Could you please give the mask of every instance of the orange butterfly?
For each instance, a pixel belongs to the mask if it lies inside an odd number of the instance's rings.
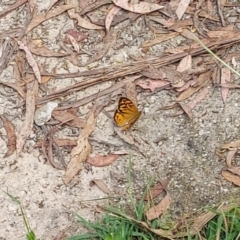
[[[121,97],[119,101],[117,110],[115,111],[114,118],[115,123],[124,131],[128,130],[137,120],[140,117],[141,113],[130,99],[123,97]]]

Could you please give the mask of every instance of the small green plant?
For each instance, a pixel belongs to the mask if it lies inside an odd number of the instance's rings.
[[[240,240],[240,208],[236,206],[235,207],[231,209],[228,211],[222,212],[224,211],[218,211],[210,210],[217,214],[213,219],[208,222],[206,226],[202,229],[201,235],[205,238],[209,240],[213,240],[217,239],[222,240],[235,240],[239,239]],[[200,238],[195,238],[198,239]]]
[[[8,195],[15,204],[19,205],[22,217],[23,217],[24,224],[27,230],[26,239],[29,240],[37,240],[37,239],[34,233],[31,229],[26,217],[25,213],[20,201],[18,199],[7,192],[4,191],[5,194]]]

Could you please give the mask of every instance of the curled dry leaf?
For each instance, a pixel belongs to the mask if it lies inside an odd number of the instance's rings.
[[[240,167],[236,166],[231,166],[233,167],[226,169],[232,173],[236,174],[236,175],[240,176]]]
[[[161,215],[162,215],[165,210],[167,209],[170,204],[171,200],[170,194],[167,191],[167,194],[160,203],[155,206],[151,208],[146,212],[146,216],[149,221],[150,221],[157,218]]]
[[[119,156],[118,154],[110,154],[106,156],[99,155],[93,156],[90,155],[87,159],[86,162],[93,166],[98,167],[102,167],[107,166],[111,164],[115,161],[116,161]]]
[[[1,118],[3,122],[3,126],[5,129],[7,136],[7,148],[8,148],[7,152],[4,156],[4,158],[11,156],[14,152],[16,148],[16,139],[15,128],[13,124],[3,115],[0,115],[0,119]]]
[[[235,150],[230,151],[227,153],[226,162],[227,165],[229,169],[230,168],[232,167],[232,159],[237,152],[238,151],[236,148]]]
[[[43,22],[49,19],[59,15],[65,11],[74,7],[75,6],[69,5],[60,5],[62,6],[57,6],[55,9],[51,10],[46,14],[47,13],[42,13],[38,15],[33,17],[31,21],[26,30],[25,34],[26,34],[34,28]]]
[[[24,45],[21,41],[17,41],[20,49],[24,50],[26,54],[26,58],[29,64],[32,68],[35,75],[39,83],[41,83],[41,76],[39,68],[37,64],[37,63],[33,57],[31,52],[30,51],[27,46]]]
[[[121,9],[120,7],[114,6],[113,7],[108,13],[105,20],[105,26],[107,31],[109,31],[110,27],[114,17]]]
[[[37,95],[38,89],[38,85],[36,81],[27,84],[26,103],[26,110],[25,119],[21,126],[19,134],[17,136],[17,140],[16,147],[17,155],[18,157],[21,152],[25,143],[25,142],[32,130],[34,120],[35,104],[35,96]]]
[[[158,183],[152,187],[150,189],[149,193],[147,193],[147,195],[144,200],[148,201],[155,198],[156,197],[161,193],[164,191],[167,186],[169,182],[169,179],[168,179],[164,181],[163,181],[159,183]]]
[[[122,8],[129,11],[142,14],[146,14],[163,8],[165,7],[158,4],[145,2],[141,2],[136,4],[129,4],[128,0],[112,0],[114,4],[121,8]]]
[[[97,185],[99,189],[103,191],[104,193],[109,194],[110,194],[110,191],[107,186],[102,180],[98,179],[95,179],[90,182],[90,186],[95,184],[96,185]]]
[[[95,120],[94,115],[96,107],[97,106],[94,106],[91,111],[87,120],[86,124],[82,130],[78,138],[77,145],[71,152],[71,159],[67,167],[64,180],[65,184],[68,184],[72,179],[83,167],[83,163],[84,163],[91,152],[92,148],[89,142],[88,143],[88,138],[95,128]]]
[[[234,184],[238,186],[240,186],[240,176],[237,175],[232,173],[232,172],[225,170],[222,171],[222,176],[228,181],[233,183]]]
[[[151,89],[149,90],[153,91],[158,88],[161,88],[170,86],[170,83],[168,81],[160,80],[144,79],[146,80],[139,80],[135,83],[144,89]]]

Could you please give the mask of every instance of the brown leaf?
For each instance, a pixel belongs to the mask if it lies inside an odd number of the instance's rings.
[[[61,147],[70,146],[75,146],[77,145],[77,141],[75,140],[67,139],[63,139],[53,138],[54,142],[58,145],[57,146]]]
[[[41,76],[39,68],[37,64],[37,63],[33,57],[31,52],[30,51],[27,46],[24,45],[21,41],[17,41],[20,49],[24,50],[26,54],[26,58],[29,64],[32,68],[35,75],[39,83],[41,83]]]
[[[221,70],[221,84],[223,84],[231,82],[231,72],[229,68],[223,67]],[[223,87],[221,87],[221,92],[223,100],[224,104],[225,103],[229,92],[229,88]]]
[[[152,46],[163,42],[173,38],[179,35],[179,33],[175,32],[167,34],[166,34],[156,38],[152,40],[148,40],[144,42],[143,42],[141,47],[144,48]]]
[[[203,100],[208,93],[209,92],[208,87],[205,87],[204,89],[199,92],[197,96],[190,101],[187,105],[188,105],[190,109],[193,109],[197,104]]]
[[[149,221],[150,221],[157,218],[161,215],[162,215],[165,210],[167,209],[170,204],[171,200],[170,195],[167,191],[167,194],[160,203],[155,206],[151,208],[146,212],[146,216]]]
[[[26,112],[25,119],[21,126],[19,134],[17,136],[17,140],[16,147],[17,155],[18,157],[22,150],[26,140],[31,132],[33,127],[34,118],[35,106],[35,95],[37,95],[38,87],[38,85],[36,81],[33,82],[28,84],[27,84],[26,103]]]
[[[116,37],[117,37],[115,33],[110,33],[112,32],[108,31],[106,36],[104,40],[105,43],[102,49],[99,51],[98,52],[95,56],[90,58],[85,64],[86,65],[88,65],[103,58],[108,52],[112,47],[116,41]]]
[[[70,9],[69,11],[68,9],[68,14],[71,19],[76,19],[78,23],[78,27],[79,26],[86,29],[90,29],[94,30],[103,29],[103,27],[93,24],[89,22],[83,18],[77,13],[76,13],[74,9]]]
[[[142,14],[146,14],[163,8],[165,7],[158,4],[145,2],[141,2],[136,4],[129,4],[128,0],[112,0],[114,4],[121,8],[122,8],[129,11]]]
[[[12,155],[16,149],[16,140],[15,127],[4,115],[0,115],[0,119],[1,118],[3,122],[3,126],[5,129],[7,136],[7,148],[8,148],[7,152],[4,156],[4,158],[8,157]]]
[[[49,6],[47,10],[47,13],[56,3],[60,0],[50,0],[49,2]]]
[[[93,166],[98,167],[102,167],[107,166],[111,164],[115,161],[116,161],[119,156],[118,154],[110,154],[106,156],[97,155],[93,157],[94,156],[89,156],[86,161],[88,163]]]
[[[162,88],[165,87],[170,86],[170,83],[168,81],[160,80],[144,79],[146,80],[140,80],[135,83],[144,89],[151,89],[149,90],[153,91],[158,88]]]
[[[227,165],[229,169],[230,168],[232,167],[232,159],[237,152],[238,151],[236,148],[235,150],[230,151],[227,153],[226,162]]]
[[[82,32],[74,29],[69,29],[66,33],[66,34],[71,36],[78,42],[80,42],[87,38],[88,36]],[[67,44],[71,44],[71,42],[68,37],[65,36],[64,40],[62,41]]]
[[[224,38],[222,39],[227,38],[232,38],[236,37],[236,36],[238,33],[234,31],[228,31],[230,30],[226,31],[220,30],[218,31],[208,31],[207,34],[210,38]]]
[[[2,84],[11,88],[12,88],[17,91],[20,96],[21,96],[24,100],[26,95],[22,87],[19,83],[20,82],[11,83],[0,81],[0,84]]]
[[[187,115],[190,119],[191,120],[193,120],[193,114],[190,107],[186,104],[182,102],[179,102],[179,104],[183,110]]]
[[[232,173],[236,174],[236,175],[240,176],[240,167],[236,166],[231,166],[231,168],[226,169]]]
[[[96,107],[95,104],[94,106],[90,112],[89,116],[87,120],[86,124],[80,133],[79,138],[78,136],[77,146],[72,149],[71,154],[71,159],[67,167],[67,168],[64,181],[67,185],[72,179],[83,167],[83,163],[84,163],[91,152],[92,148],[89,142],[88,143],[88,138],[95,128],[95,120],[94,115]]]
[[[188,55],[182,59],[179,64],[177,68],[178,73],[179,72],[183,72],[187,70],[192,68],[192,59],[191,55]]]
[[[103,191],[104,193],[109,194],[110,194],[110,191],[107,186],[102,180],[99,179],[95,179],[90,182],[91,185],[90,186],[95,184],[96,185],[97,185],[99,189]]]
[[[116,6],[113,6],[113,7],[108,13],[105,20],[105,26],[107,31],[109,31],[110,27],[114,17],[114,16],[122,9]]]
[[[52,116],[57,120],[63,123],[64,122],[66,122],[66,124],[73,127],[77,127],[81,128],[85,126],[86,122],[85,120],[78,117],[76,112],[73,111],[75,111],[73,108],[65,111],[58,110],[54,110],[52,113]]]
[[[29,0],[19,0],[14,3],[15,4],[10,5],[10,7],[2,11],[0,11],[0,18],[4,16],[8,13],[9,13],[14,10],[28,1]]]
[[[222,150],[231,150],[229,151],[234,150],[240,147],[240,140],[237,140],[223,145],[220,147]]]
[[[73,8],[75,6],[69,5],[60,5],[62,6],[57,6],[55,9],[51,10],[46,14],[47,13],[42,13],[38,15],[33,17],[31,21],[26,30],[25,34],[26,34],[34,28],[43,22],[54,17],[59,15],[69,9]]]
[[[240,186],[240,176],[234,174],[229,171],[227,171],[223,170],[222,172],[222,176],[228,181],[233,183],[238,186]]]
[[[158,183],[152,187],[151,187],[149,192],[147,194],[144,200],[148,201],[153,199],[158,196],[158,195],[164,191],[167,186],[169,182],[169,179],[168,179],[164,181],[163,181],[159,183]]]
[[[179,21],[181,19],[187,8],[190,2],[190,0],[181,0],[176,11],[176,13],[178,17]]]
[[[193,86],[192,86],[187,89],[178,96],[176,100],[179,101],[185,100],[186,99],[193,95],[193,94],[197,92],[207,84],[210,80],[210,73],[211,73],[209,70],[208,72],[200,74],[197,80],[196,79],[196,83],[193,88]]]
[[[39,47],[35,44],[32,42],[30,42],[26,45],[27,47],[31,52],[32,53],[39,56],[48,57],[63,57],[69,55],[66,53],[55,52],[51,50],[46,48],[47,47]]]

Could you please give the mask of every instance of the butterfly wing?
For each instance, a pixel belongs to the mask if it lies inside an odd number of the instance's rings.
[[[131,125],[135,123],[139,117],[140,117],[141,113],[130,99],[123,97],[121,97],[118,104],[118,108],[115,113],[114,118],[115,123],[124,130],[124,131],[129,129],[131,126]]]

